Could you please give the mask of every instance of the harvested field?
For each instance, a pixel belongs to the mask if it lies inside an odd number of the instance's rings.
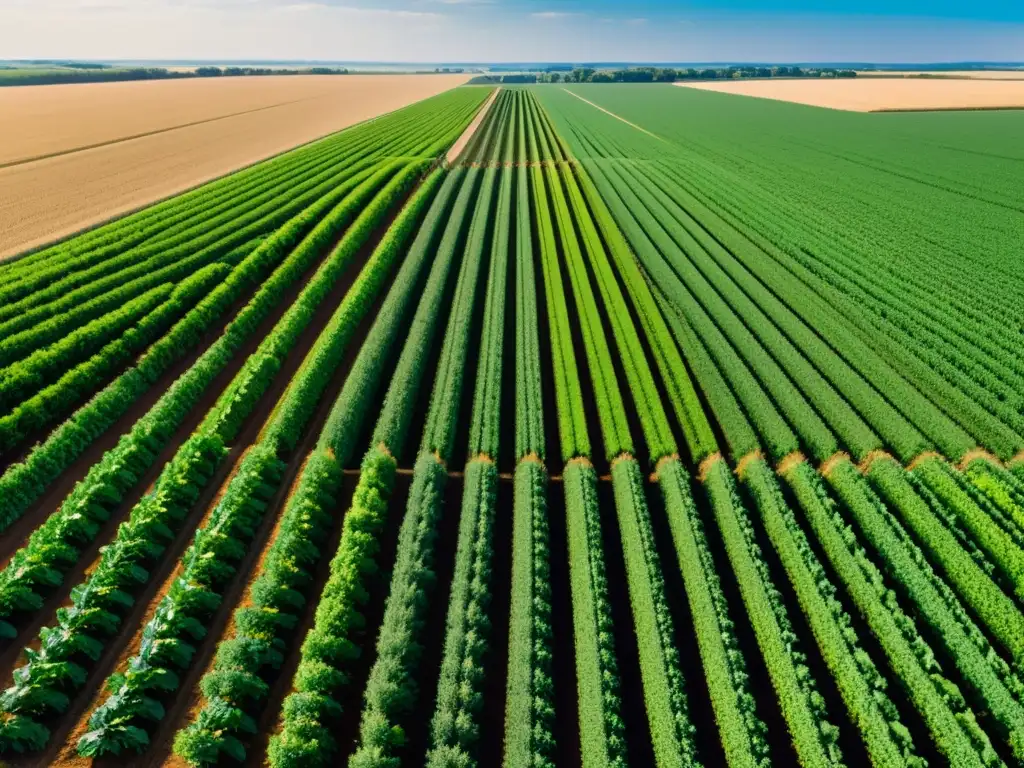
[[[938,78],[996,80],[1024,80],[1024,69],[1016,70],[962,70],[940,71],[857,71],[858,76],[865,77],[928,78]]]
[[[100,222],[332,132],[449,89],[466,81],[462,75],[354,75],[341,77],[299,76],[25,87],[0,91],[0,112],[9,116],[0,132],[0,259]]]
[[[1024,108],[1024,81],[967,79],[865,78],[866,79],[775,80],[734,81],[717,83],[678,83],[683,87],[786,101],[840,110],[864,112],[998,109]]]

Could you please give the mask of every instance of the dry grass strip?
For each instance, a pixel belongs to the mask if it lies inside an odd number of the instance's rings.
[[[662,457],[657,461],[653,472],[649,475],[649,480],[651,483],[655,483],[659,482],[661,469],[666,463],[674,461],[679,461],[680,457],[678,453],[672,453]]]
[[[747,467],[753,462],[759,460],[764,460],[764,455],[759,448],[741,457],[736,466],[735,473],[739,479],[743,480]]]
[[[844,451],[838,451],[823,462],[819,468],[819,473],[827,479],[839,464],[845,461],[847,462],[851,461],[850,455]]]
[[[890,460],[895,461],[894,457],[887,451],[880,449],[875,449],[867,453],[858,465],[858,469],[863,474],[867,473],[875,462],[881,460]]]
[[[806,457],[801,451],[793,451],[782,458],[777,464],[776,471],[779,476],[784,476],[801,463],[806,462]]]
[[[957,468],[961,471],[965,471],[969,465],[976,461],[984,461],[998,467],[1003,467],[1002,462],[992,453],[980,447],[978,447],[965,453],[957,464]]]
[[[716,451],[702,460],[698,468],[698,477],[701,483],[705,482],[710,473],[710,472],[719,461],[724,461],[721,452]]]

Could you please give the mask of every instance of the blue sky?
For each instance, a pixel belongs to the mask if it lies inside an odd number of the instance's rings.
[[[405,61],[838,61],[921,62],[980,60],[1024,60],[1024,0],[931,0],[734,0],[675,2],[609,0],[0,0],[0,57],[46,57],[166,59],[185,58],[376,60]]]

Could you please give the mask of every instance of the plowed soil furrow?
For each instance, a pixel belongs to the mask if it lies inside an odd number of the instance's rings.
[[[127,650],[137,643],[137,637],[171,581],[180,557],[240,458],[244,450],[256,440],[259,432],[305,357],[345,295],[389,224],[390,218],[367,246],[362,249],[317,310],[243,428],[229,454],[221,463],[203,495],[162,557],[143,593],[137,596],[134,610],[122,625],[124,631],[111,641],[99,663],[93,666],[86,684],[56,728],[47,751],[42,754],[16,759],[18,765],[50,765],[56,762],[75,764],[74,742],[85,720],[83,713],[98,705],[97,694],[106,677],[131,655]],[[48,600],[45,608],[33,622],[31,635],[27,626],[20,634],[21,641],[3,657],[7,681],[26,638],[35,637],[40,626],[52,621],[56,608],[67,603],[71,588],[81,580],[103,544],[113,535],[119,522],[127,517],[133,505],[156,478],[163,465],[174,453],[169,446],[161,457],[161,461],[134,491],[131,503],[126,499],[59,590]],[[290,290],[275,312],[262,325],[244,351],[231,364],[236,371],[256,348],[315,273],[315,266],[302,281]],[[191,426],[184,425],[174,437],[175,450],[190,435],[231,379],[225,372],[190,417]],[[350,349],[358,349],[373,318],[373,311],[353,336]],[[236,594],[233,600],[226,596],[221,613],[229,615],[238,599]],[[290,473],[295,473],[305,454],[297,451],[289,466]],[[311,432],[315,436],[328,411],[321,408]],[[250,557],[240,570],[241,586],[245,585],[245,575],[253,563]],[[269,522],[256,537],[267,536],[276,516],[268,513]],[[332,400],[341,382],[333,381],[326,396]],[[338,370],[347,372],[349,359]],[[201,649],[194,663],[200,665]],[[325,258],[333,247],[324,249]],[[183,681],[182,691],[190,690]],[[215,638],[220,632],[210,631]]]
[[[96,440],[50,484],[44,495],[18,520],[9,527],[0,538],[0,566],[5,565],[15,551],[23,545],[31,533],[56,510],[78,482],[85,478],[90,468],[128,432],[134,425],[222,334],[224,330],[251,297],[253,292],[238,300],[229,311],[225,320],[204,336],[195,349],[174,365],[120,418]],[[189,415],[156,462],[111,518],[116,519],[121,511],[132,506],[155,479],[166,462],[200,422],[206,412],[269,330],[279,319],[303,286],[298,285],[287,293],[280,305],[260,325],[253,337],[238,353],[212,382],[206,394]],[[23,454],[6,466],[22,461],[27,457]]]
[[[359,350],[375,319],[379,302],[361,322],[353,336],[344,358],[335,371],[299,444],[287,461],[287,468],[279,489],[270,503],[247,555],[227,592],[207,635],[200,645],[188,674],[183,677],[173,705],[168,705],[166,715],[152,736],[152,747],[139,764],[153,766],[165,765],[172,757],[171,750],[176,732],[187,724],[189,716],[201,699],[198,684],[212,662],[218,643],[233,636],[234,626],[232,619],[236,608],[246,598],[248,588],[258,575],[257,569],[273,541],[272,533],[276,531],[278,522],[308,454],[316,445],[322,428]],[[251,421],[258,435],[270,411],[262,417]],[[332,312],[342,300],[324,301]],[[364,259],[369,257],[370,250],[365,249]],[[329,562],[331,552],[324,559]],[[315,590],[323,588],[320,582]],[[386,225],[379,234],[386,232]]]
[[[258,734],[246,745],[247,753],[245,764],[255,768],[264,764],[267,746],[271,735],[278,730],[278,720],[284,699],[292,691],[292,680],[301,658],[301,645],[307,633],[312,627],[316,609],[325,584],[329,576],[329,565],[340,541],[344,515],[350,505],[359,477],[358,473],[344,475],[337,501],[334,525],[321,553],[321,558],[314,575],[314,583],[307,595],[307,600],[294,632],[289,639],[283,662],[270,681],[270,690],[265,704],[257,720]],[[407,492],[408,483],[404,478],[399,478],[396,484]],[[392,496],[391,503],[396,503],[396,498],[405,496],[397,491]]]

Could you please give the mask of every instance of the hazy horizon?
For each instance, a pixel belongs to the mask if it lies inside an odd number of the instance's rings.
[[[0,50],[7,59],[75,58],[109,60],[305,60],[397,63],[644,62],[811,62],[920,63],[1024,60],[1024,3],[999,2],[973,5],[949,1],[875,0],[823,2],[816,0],[726,0],[714,3],[697,0],[686,4],[643,0],[626,5],[606,0],[66,0],[4,0],[0,13]]]

